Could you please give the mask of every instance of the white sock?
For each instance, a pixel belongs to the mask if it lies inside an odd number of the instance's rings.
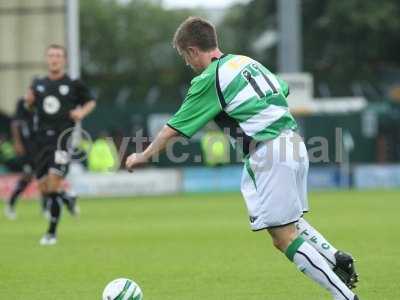
[[[286,251],[287,257],[296,264],[298,269],[310,278],[319,284],[330,292],[335,300],[354,300],[355,295],[338,277],[331,269],[328,264],[318,251],[300,237],[299,237],[291,243]]]
[[[336,261],[335,254],[338,250],[330,244],[322,235],[303,218],[300,218],[298,222],[296,223],[296,227],[299,232],[300,236],[305,240],[319,252],[327,261],[332,269],[336,265]]]

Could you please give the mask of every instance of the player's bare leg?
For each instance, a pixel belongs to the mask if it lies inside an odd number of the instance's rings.
[[[47,176],[43,179],[39,181],[39,188],[43,196],[42,201],[42,209],[46,217],[48,212],[48,207],[50,203],[48,194],[50,193],[48,188],[48,184],[55,186],[55,188],[60,195],[60,198],[67,208],[71,215],[76,216],[80,214],[80,210],[77,204],[77,197],[75,193],[71,192],[66,192],[63,187],[63,178],[54,174],[52,174],[58,177],[57,179],[51,178],[49,180]],[[59,182],[57,181],[62,180]]]
[[[39,189],[42,194],[46,194],[48,193],[47,182],[47,176],[44,177],[39,179],[38,182],[38,187]]]
[[[351,255],[342,251],[338,251],[334,246],[326,240],[324,236],[320,233],[303,218],[302,218],[296,223],[296,227],[302,238],[308,242],[312,246],[325,258],[333,270],[350,289],[355,288],[358,281],[358,275],[355,269],[354,264],[354,260]]]
[[[42,197],[41,200],[41,208],[43,215],[46,219],[50,219],[49,207],[50,203],[49,199],[47,181],[47,175],[38,180],[38,187]]]
[[[308,243],[300,236],[298,236],[298,232],[294,224],[268,229],[273,241],[274,246],[285,254],[297,267],[297,268],[307,276],[330,292],[334,300],[358,300],[357,296],[351,291],[331,269],[325,259]]]

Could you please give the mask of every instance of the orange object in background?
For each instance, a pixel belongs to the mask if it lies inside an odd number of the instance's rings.
[[[1,175],[0,178],[0,200],[4,200],[8,198],[12,192],[16,184],[20,177],[20,175],[16,174],[12,174],[14,175]],[[33,200],[31,199],[36,199],[40,197],[36,179],[32,181],[29,185],[24,191],[21,197],[24,199]],[[68,189],[69,185],[68,181],[64,181],[64,186]]]

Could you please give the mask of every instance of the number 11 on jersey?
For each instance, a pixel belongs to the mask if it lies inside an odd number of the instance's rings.
[[[270,93],[273,95],[279,94],[280,85],[276,86],[276,84],[274,84],[275,78],[269,78],[275,75],[271,74],[266,74],[254,63],[250,65],[250,68],[258,74],[255,77],[249,69],[245,69],[242,71],[242,75],[251,86],[257,95],[260,99],[265,97]],[[262,88],[255,78],[261,75],[262,79],[266,84],[263,84],[264,90],[262,90]]]

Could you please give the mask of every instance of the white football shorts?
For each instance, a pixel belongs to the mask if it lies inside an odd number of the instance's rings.
[[[284,130],[277,138],[258,144],[256,149],[251,153],[245,163],[243,170],[241,184],[241,191],[244,198],[248,211],[250,220],[251,228],[254,231],[287,225],[295,222],[299,220],[303,213],[308,211],[307,188],[307,179],[309,164],[308,155],[304,142],[298,134],[291,130]]]

